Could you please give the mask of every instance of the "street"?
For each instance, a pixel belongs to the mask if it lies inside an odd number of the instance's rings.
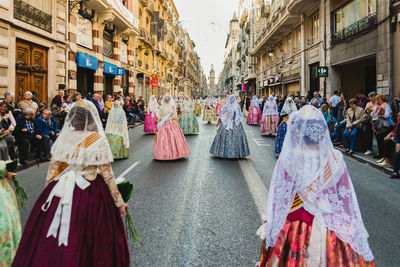
[[[135,225],[141,237],[142,248],[140,249],[130,243],[131,266],[254,266],[259,259],[261,241],[256,234],[266,210],[267,192],[276,158],[273,152],[273,138],[260,136],[258,127],[244,125],[252,154],[245,160],[239,161],[215,159],[210,156],[209,150],[216,132],[215,124],[207,125],[199,118],[200,126],[200,135],[187,137],[191,153],[190,157],[182,160],[165,162],[154,161],[152,155],[154,135],[143,135],[143,125],[130,130],[130,159],[114,162],[113,167],[115,175],[119,175],[136,163],[135,167],[123,176],[134,184],[134,195],[129,204],[131,213],[135,220]],[[357,195],[364,221],[370,236],[369,241],[374,254],[377,266],[400,266],[399,249],[400,234],[397,224],[400,220],[400,181],[389,179],[387,175],[367,165],[345,156],[346,161]],[[23,226],[34,203],[44,186],[48,164],[44,163],[19,172],[17,176],[30,195],[26,208],[21,210]]]

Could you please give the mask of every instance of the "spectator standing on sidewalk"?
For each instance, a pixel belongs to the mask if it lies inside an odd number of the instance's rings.
[[[52,117],[51,112],[49,109],[45,109],[41,115],[35,119],[34,124],[37,131],[37,132],[40,136],[39,140],[40,140],[42,152],[44,153],[43,160],[50,160],[51,141],[55,142],[58,136],[60,131],[57,125],[57,123],[53,116]]]
[[[56,121],[59,128],[62,128],[64,120],[66,113],[65,114],[64,109],[62,106],[63,104],[63,100],[60,94],[57,94],[53,99],[51,103],[51,109],[52,115]]]
[[[340,100],[338,104],[337,105],[338,111],[337,122],[335,128],[335,134],[333,140],[334,138],[334,145],[338,145],[342,144],[343,136],[342,131],[344,127],[345,129],[346,122],[345,118],[347,106],[346,98],[344,93],[341,93],[340,96]]]
[[[376,106],[376,101],[375,97],[377,96],[376,92],[370,92],[368,95],[369,101],[366,106],[364,110],[364,117],[362,120],[364,130],[365,142],[366,142],[365,146],[367,150],[364,154],[367,155],[371,155],[373,150],[373,134],[372,123],[371,119],[372,119],[371,113],[375,110]]]
[[[32,96],[32,92],[28,91],[27,90],[24,94],[24,100],[20,101],[18,105],[21,110],[23,111],[23,110],[28,108],[33,110],[34,112],[34,119],[36,116],[36,114],[39,109],[39,108],[38,104],[34,101],[32,100],[33,94]]]
[[[311,99],[310,104],[314,105],[315,100],[318,104],[318,107],[316,108],[318,108],[322,105],[323,101],[323,100],[318,91],[315,91],[314,93],[314,97]]]
[[[135,115],[132,109],[132,106],[130,102],[130,98],[128,97],[126,97],[125,100],[123,107],[124,112],[125,110],[126,117],[128,121],[128,125],[132,120],[134,126],[136,123],[136,113]]]
[[[346,128],[344,134],[346,142],[346,148],[347,148],[346,152],[350,154],[354,154],[356,144],[358,129],[357,127],[361,125],[360,122],[360,118],[361,120],[364,110],[356,104],[358,103],[356,99],[352,98],[349,102],[350,106],[346,113]]]
[[[391,118],[392,112],[390,105],[387,102],[387,97],[381,94],[376,96],[376,106],[375,110],[371,113],[372,119],[372,124],[373,130],[375,134],[378,146],[378,155],[381,159],[376,162],[384,164],[385,160],[384,143],[384,139],[390,132],[392,127],[394,126]]]
[[[395,132],[397,128],[400,123],[400,113],[397,113],[396,118],[397,121],[396,126],[384,139],[384,155],[385,159],[383,162],[378,164],[378,165],[387,167],[391,165],[392,161],[393,157],[394,159],[395,147],[394,138]]]
[[[336,120],[338,116],[338,108],[337,106],[340,101],[339,93],[336,89],[336,91],[334,91],[334,95],[331,97],[329,102],[331,110],[331,114]]]

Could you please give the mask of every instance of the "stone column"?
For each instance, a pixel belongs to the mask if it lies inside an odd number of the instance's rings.
[[[301,38],[300,43],[301,55],[300,64],[301,84],[301,95],[306,95],[308,91],[308,66],[306,53],[307,41],[306,33],[307,29],[306,24],[306,18],[304,14],[302,14],[300,19],[301,21]]]
[[[115,34],[114,36],[113,34],[113,58],[115,61],[119,61],[120,59],[120,45],[121,39],[120,35]],[[122,77],[118,75],[117,74],[114,78],[113,85],[113,92],[116,93],[120,91],[121,91]]]
[[[70,94],[76,92],[77,88],[77,66],[76,55],[77,54],[72,51],[77,51],[77,36],[76,31],[78,11],[75,7],[69,15],[69,22],[68,29],[69,27],[68,37],[69,41],[68,58],[67,64],[68,74],[68,82],[67,87],[69,95]]]
[[[393,81],[393,64],[392,49],[393,36],[391,31],[391,27],[390,20],[385,20],[389,16],[390,11],[388,7],[390,0],[383,0],[381,1],[377,1],[377,6],[378,38],[378,43],[376,61],[377,65],[376,66],[377,74],[382,74],[383,77],[383,81],[388,81],[389,85],[388,87],[383,87],[383,94],[392,95],[394,94]]]
[[[94,92],[96,93],[103,94],[104,89],[103,80],[103,69],[104,69],[103,65],[104,65],[102,61],[99,60],[103,59],[103,36],[104,24],[100,22],[96,22],[98,23],[93,23],[93,32],[92,30],[93,38],[93,49],[96,54],[96,58],[99,59],[98,69],[95,71],[94,78]]]

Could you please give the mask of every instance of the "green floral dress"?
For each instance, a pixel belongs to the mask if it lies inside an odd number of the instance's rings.
[[[14,192],[10,185],[5,177],[7,172],[4,161],[0,161],[0,267],[10,266],[12,262],[16,252],[21,236],[21,227],[20,216],[18,206]]]

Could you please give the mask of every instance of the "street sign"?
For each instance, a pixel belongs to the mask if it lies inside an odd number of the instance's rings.
[[[328,67],[317,67],[317,78],[326,77],[328,77]]]

